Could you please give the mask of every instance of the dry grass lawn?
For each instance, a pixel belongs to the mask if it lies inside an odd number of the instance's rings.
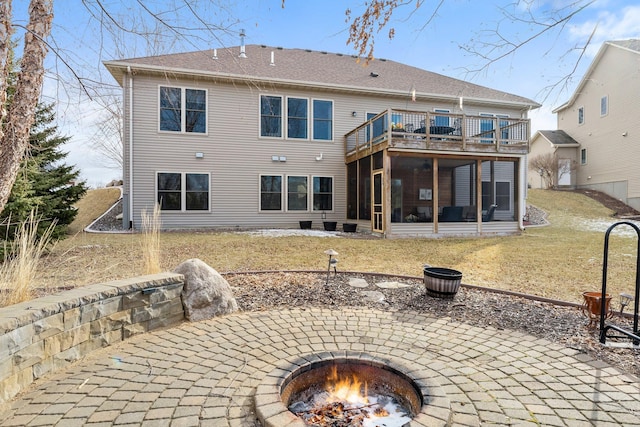
[[[104,188],[89,190],[85,196],[80,200],[75,205],[78,210],[78,214],[72,223],[68,227],[67,233],[73,235],[83,231],[83,229],[89,225],[101,215],[119,199],[120,195],[120,189],[116,187]]]
[[[160,234],[161,268],[169,271],[186,259],[198,257],[220,272],[260,270],[294,270],[299,269],[326,270],[326,249],[332,248],[339,252],[338,270],[359,271],[421,276],[423,263],[453,268],[463,271],[463,283],[511,290],[580,303],[582,291],[599,291],[601,285],[604,233],[591,231],[583,225],[587,220],[610,219],[611,211],[584,195],[575,193],[534,190],[529,192],[529,202],[547,211],[551,226],[529,228],[519,236],[474,238],[418,239],[384,239],[296,237],[259,237],[230,232],[169,232]],[[38,286],[77,286],[139,275],[143,272],[142,234],[101,234],[79,233],[58,243],[53,250],[43,261],[43,268],[38,277]],[[635,282],[636,239],[613,235],[610,242],[609,275],[610,292],[616,295],[623,291],[632,293]]]

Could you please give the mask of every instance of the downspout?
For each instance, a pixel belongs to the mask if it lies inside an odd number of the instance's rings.
[[[127,65],[128,83],[128,90],[129,106],[128,110],[129,128],[128,142],[129,150],[129,229],[133,229],[133,77],[131,67]]]

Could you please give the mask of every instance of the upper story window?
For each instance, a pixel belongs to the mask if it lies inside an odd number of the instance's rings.
[[[328,100],[313,100],[313,140],[333,140],[333,128],[332,124],[333,118],[333,102]]]
[[[584,107],[579,107],[578,110],[578,124],[583,124],[584,122]]]
[[[260,136],[267,137],[275,137],[280,138],[283,136],[282,131],[282,96],[272,96],[262,95],[260,99]]]
[[[601,98],[600,105],[600,115],[602,116],[606,116],[608,113],[608,96],[604,96]]]
[[[446,116],[435,116],[433,125],[436,126],[442,126],[446,127],[450,126],[450,117]],[[435,114],[436,113],[450,113],[450,109],[434,109]]]
[[[303,98],[287,98],[287,137],[297,139],[308,139],[308,100]]]
[[[204,211],[209,210],[209,174],[205,173],[171,173],[159,172],[157,175],[157,202],[159,203],[161,210],[172,211]]]
[[[206,133],[207,115],[207,90],[160,86],[159,125],[159,129],[163,131],[193,133]]]

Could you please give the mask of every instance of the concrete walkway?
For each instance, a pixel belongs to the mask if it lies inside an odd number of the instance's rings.
[[[640,386],[636,379],[574,350],[514,331],[480,328],[412,312],[387,312],[364,309],[292,309],[242,313],[137,336],[127,341],[96,352],[84,360],[35,385],[33,390],[19,397],[9,411],[0,414],[0,426],[13,426],[257,426],[254,399],[257,386],[283,362],[323,352],[358,352],[382,359],[390,357],[430,373],[451,403],[451,425],[471,426],[508,425],[577,426],[640,426]],[[413,420],[412,426],[422,424]]]

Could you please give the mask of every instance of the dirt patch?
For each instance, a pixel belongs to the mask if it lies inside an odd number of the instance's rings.
[[[629,206],[620,200],[605,193],[599,191],[587,189],[578,189],[572,191],[583,194],[597,201],[614,212],[612,216],[617,218],[634,219],[640,219],[640,212]]]

